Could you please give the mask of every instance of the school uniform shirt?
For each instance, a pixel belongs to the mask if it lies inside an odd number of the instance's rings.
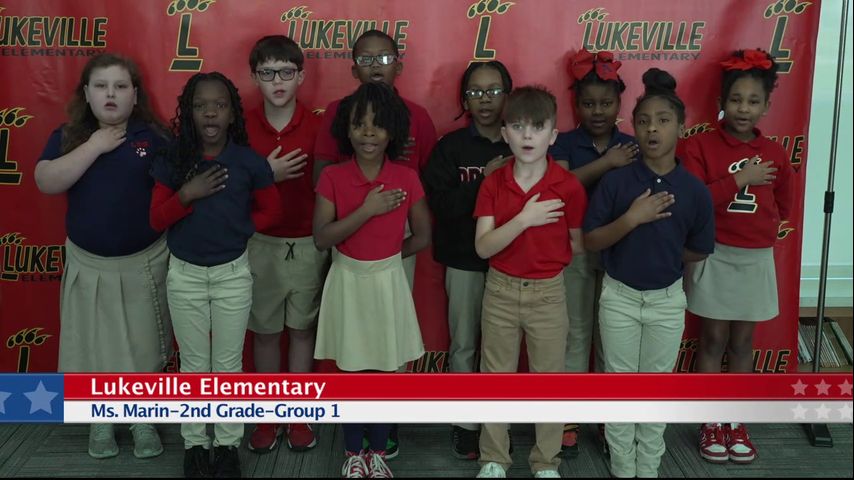
[[[405,148],[410,152],[394,161],[410,167],[420,172],[426,164],[437,139],[435,127],[426,109],[415,103],[401,97],[410,112],[410,136],[415,145]],[[315,148],[315,157],[324,160],[331,160],[337,163],[347,161],[351,158],[344,154],[340,153],[337,142],[331,133],[331,127],[341,100],[336,100],[329,104],[326,109],[317,138]]]
[[[389,212],[371,218],[349,237],[336,246],[337,250],[348,257],[365,261],[371,261],[385,259],[400,253],[404,239],[404,231],[410,207],[425,196],[417,172],[400,164],[385,160],[375,180],[368,180],[354,159],[346,162],[328,166],[322,170],[317,186],[317,193],[335,205],[336,211],[336,221],[345,218],[361,206],[369,192],[380,185],[384,185],[384,191],[397,189],[401,189],[408,194],[402,204]]]
[[[494,142],[480,135],[473,122],[467,127],[451,132],[440,139],[434,148],[429,161],[422,174],[427,200],[436,219],[433,237],[433,253],[436,261],[449,267],[461,270],[486,272],[489,263],[477,255],[474,245],[476,221],[473,215],[478,192],[484,177],[483,172],[487,163],[498,155],[509,157],[512,153],[507,143],[502,140]]]
[[[572,252],[568,230],[581,227],[587,200],[584,188],[574,175],[558,166],[550,156],[545,174],[528,192],[524,192],[514,178],[513,169],[516,159],[511,159],[505,166],[497,170],[483,181],[478,196],[474,213],[475,217],[493,216],[495,221],[495,228],[499,228],[520,213],[530,198],[539,193],[539,201],[559,199],[564,202],[564,213],[557,222],[540,226],[527,228],[504,249],[489,259],[489,266],[509,276],[532,279],[542,279],[551,278],[561,273],[564,267],[571,262]]]
[[[281,220],[268,228],[258,231],[263,234],[276,237],[291,238],[308,237],[312,235],[312,225],[315,202],[314,186],[312,180],[315,141],[322,117],[313,113],[297,102],[293,115],[289,123],[280,131],[276,130],[266,118],[263,105],[246,115],[246,127],[250,145],[257,154],[265,158],[278,146],[283,147],[277,156],[282,156],[298,148],[308,157],[301,177],[276,183],[282,208]]]
[[[573,130],[559,133],[555,142],[549,149],[549,153],[555,160],[568,161],[570,171],[580,168],[602,157],[605,153],[599,153],[593,143],[593,139],[583,127],[579,127]],[[620,144],[637,143],[634,137],[624,133],[614,127],[605,152],[612,147]],[[598,184],[598,180],[586,188],[588,195],[592,194]]]
[[[744,248],[769,248],[776,243],[779,223],[790,218],[794,194],[793,171],[785,151],[781,145],[763,136],[760,130],[754,129],[755,138],[749,142],[743,142],[725,131],[724,124],[720,123],[717,129],[690,137],[681,146],[681,154],[685,161],[685,168],[695,175],[709,187],[714,205],[717,241],[722,244]],[[772,161],[777,170],[772,185],[751,185],[738,189],[734,176],[747,161],[756,156],[763,162]]]
[[[98,157],[67,192],[68,205],[65,219],[67,235],[74,244],[93,254],[104,257],[112,257],[129,255],[144,250],[162,236],[150,226],[148,213],[154,182],[149,173],[153,159],[167,146],[167,139],[144,123],[132,120],[127,127],[127,139],[113,150]],[[62,125],[52,132],[40,157],[41,161],[52,161],[64,155],[61,148],[62,140]]]
[[[670,286],[683,275],[683,249],[702,254],[711,254],[714,248],[714,219],[710,194],[705,185],[685,169],[678,160],[675,168],[662,177],[654,172],[640,158],[629,165],[610,171],[603,176],[591,200],[584,222],[584,231],[588,232],[611,223],[627,212],[634,200],[649,188],[652,194],[665,191],[675,196],[675,203],[666,210],[672,216],[640,225],[610,247],[601,251],[602,262],[609,276],[637,290],[657,290]]]
[[[150,210],[152,227],[161,230],[168,228],[167,244],[173,256],[195,265],[209,267],[223,264],[235,260],[244,253],[248,240],[257,228],[266,229],[281,218],[280,204],[271,169],[266,159],[259,156],[248,146],[237,145],[229,141],[219,156],[199,161],[198,172],[203,172],[217,164],[229,170],[224,190],[194,201],[184,208],[177,193],[180,187],[173,178],[173,168],[165,155],[156,158],[152,174],[156,182]]]

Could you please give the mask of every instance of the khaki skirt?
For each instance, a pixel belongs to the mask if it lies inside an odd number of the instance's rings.
[[[333,249],[331,267],[324,286],[319,315],[317,336],[314,357],[318,359],[333,359],[341,370],[352,371],[368,370],[393,371],[410,361],[420,358],[425,353],[412,297],[403,268],[400,254],[379,261],[362,261],[350,258]]]
[[[776,275],[773,248],[747,249],[715,243],[715,252],[700,262],[688,264],[685,276],[685,289],[688,302],[688,310],[696,315],[715,320],[742,321],[756,322],[770,320],[779,314]]]
[[[101,257],[86,251],[67,239],[66,244],[66,263],[62,278],[60,306],[59,372],[161,372],[172,352],[172,330],[165,287],[169,255],[164,236],[149,247],[132,255],[116,257]]]

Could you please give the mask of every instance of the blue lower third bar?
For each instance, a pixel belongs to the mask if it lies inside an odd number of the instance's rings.
[[[0,374],[0,423],[62,423],[64,419],[64,411],[63,392],[64,380],[62,374]]]

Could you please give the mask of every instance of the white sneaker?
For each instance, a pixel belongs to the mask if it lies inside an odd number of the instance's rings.
[[[115,437],[114,428],[113,424],[94,423],[90,425],[88,448],[89,455],[94,458],[99,459],[114,457],[119,454],[119,449]]]
[[[494,462],[490,462],[483,465],[476,478],[506,478],[506,472],[502,466]]]
[[[534,478],[562,478],[557,470],[540,470],[535,473]]]

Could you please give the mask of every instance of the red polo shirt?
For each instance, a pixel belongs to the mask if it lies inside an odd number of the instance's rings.
[[[474,213],[475,217],[491,216],[495,218],[495,228],[500,227],[520,213],[527,201],[537,193],[541,194],[538,201],[560,199],[565,203],[563,216],[555,223],[526,229],[504,249],[489,259],[489,266],[510,276],[533,279],[551,278],[561,273],[564,267],[571,262],[572,252],[568,230],[581,227],[587,204],[587,198],[584,188],[574,175],[559,167],[549,155],[547,169],[542,179],[533,186],[526,194],[516,182],[513,172],[515,158],[485,179],[480,188]]]
[[[265,158],[278,146],[282,147],[279,157],[298,148],[309,155],[301,177],[282,181],[276,184],[282,204],[283,215],[281,221],[272,226],[258,231],[263,234],[277,237],[292,238],[308,237],[312,235],[312,224],[315,199],[312,177],[314,158],[313,154],[316,136],[322,119],[297,102],[294,113],[289,123],[279,132],[266,120],[263,105],[246,114],[246,128],[249,138],[250,145],[255,152]]]
[[[336,209],[336,219],[345,218],[362,205],[368,193],[382,183],[384,190],[401,189],[408,193],[407,198],[401,206],[385,214],[372,217],[353,234],[335,247],[343,254],[352,258],[369,261],[388,258],[401,252],[405,226],[411,206],[424,197],[424,192],[417,174],[414,170],[393,162],[385,161],[376,180],[368,181],[355,160],[351,160],[324,168],[317,183],[317,193],[333,203]]]
[[[410,153],[395,160],[395,161],[408,166],[420,172],[426,164],[437,140],[437,135],[435,127],[426,109],[421,106],[401,97],[406,105],[410,112],[410,140],[415,144],[409,148]],[[331,127],[341,100],[335,100],[327,106],[317,138],[315,149],[315,157],[324,160],[331,160],[337,163],[348,160],[349,157],[340,153],[337,142],[331,134]]]
[[[748,142],[741,141],[725,131],[721,122],[717,129],[693,136],[680,145],[680,152],[685,168],[704,182],[710,190],[715,212],[716,241],[722,244],[743,248],[771,248],[776,242],[779,225],[782,220],[789,220],[793,204],[794,188],[792,167],[785,151],[781,145],[763,136],[760,130],[754,129],[755,138]],[[733,176],[741,167],[744,161],[757,156],[762,162],[772,161],[776,169],[774,182],[769,185],[752,185],[739,189]]]

